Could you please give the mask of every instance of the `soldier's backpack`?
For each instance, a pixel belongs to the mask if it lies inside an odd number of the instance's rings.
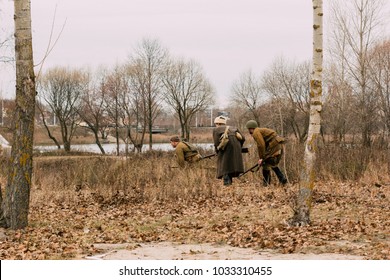
[[[190,162],[195,162],[199,161],[202,157],[199,152],[197,148],[193,145],[187,142],[183,141],[182,141],[190,150],[190,152],[185,155],[186,160]]]
[[[224,133],[221,135],[219,140],[220,142],[218,146],[217,147],[218,152],[220,150],[224,150],[229,141],[228,134],[229,130],[229,126],[226,126]]]

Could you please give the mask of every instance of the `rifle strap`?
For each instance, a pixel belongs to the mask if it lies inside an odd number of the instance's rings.
[[[229,126],[226,126],[224,133],[224,137],[227,138],[228,138],[228,136]]]

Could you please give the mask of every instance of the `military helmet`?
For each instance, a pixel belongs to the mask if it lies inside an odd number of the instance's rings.
[[[253,128],[257,128],[258,126],[257,122],[254,120],[249,120],[246,124],[246,128],[248,129]]]

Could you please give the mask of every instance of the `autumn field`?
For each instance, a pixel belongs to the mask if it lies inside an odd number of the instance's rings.
[[[317,254],[333,253],[360,256],[366,259],[390,259],[390,222],[389,215],[390,181],[387,155],[376,156],[374,150],[369,158],[360,155],[361,149],[350,151],[338,159],[339,150],[331,159],[326,156],[331,152],[324,147],[320,152],[321,162],[317,168],[318,175],[313,198],[312,225],[304,227],[289,227],[285,221],[293,215],[294,197],[298,187],[300,149],[289,144],[283,164],[287,171],[290,183],[284,187],[275,184],[270,187],[260,186],[260,172],[250,173],[234,181],[232,187],[225,187],[215,177],[216,158],[212,158],[200,162],[191,168],[181,170],[176,167],[172,152],[148,152],[127,157],[79,155],[65,156],[41,155],[34,158],[34,174],[30,205],[29,226],[23,230],[1,230],[0,259],[80,259],[105,252],[99,244],[121,244],[130,250],[145,244],[157,242],[172,242],[184,244],[216,244],[242,248],[251,248],[258,252],[266,250],[291,256],[296,253]],[[1,171],[1,186],[6,184],[6,161],[2,158]],[[246,166],[252,165],[253,150],[244,156]]]

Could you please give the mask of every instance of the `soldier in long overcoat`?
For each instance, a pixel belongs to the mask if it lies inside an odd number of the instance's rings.
[[[280,136],[273,130],[269,128],[260,128],[255,120],[251,120],[247,122],[246,126],[249,132],[252,136],[257,145],[259,158],[259,166],[262,166],[263,181],[266,186],[271,183],[271,169],[274,171],[278,178],[279,182],[283,185],[287,183],[287,180],[282,172],[278,166],[283,154],[283,144],[285,140],[284,138]]]
[[[244,172],[244,167],[242,155],[241,151],[243,144],[245,141],[245,137],[237,128],[226,125],[227,118],[223,116],[218,116],[214,121],[216,126],[213,131],[213,138],[214,144],[218,159],[217,160],[217,178],[219,179],[223,178],[223,182],[225,186],[231,185],[233,181],[233,177],[237,177]],[[225,132],[226,131],[228,140],[225,147],[221,147],[221,137]]]

